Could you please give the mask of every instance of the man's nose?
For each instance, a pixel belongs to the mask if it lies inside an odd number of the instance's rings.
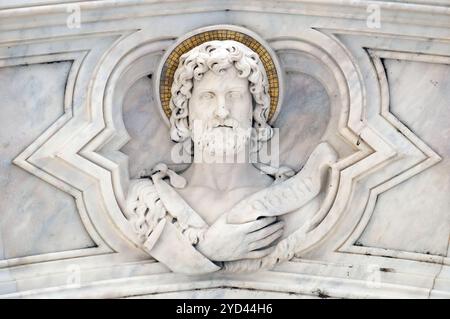
[[[215,113],[216,116],[221,119],[225,119],[229,115],[229,111],[227,107],[226,108],[225,98],[221,97],[218,97],[217,102],[218,103],[216,108]]]

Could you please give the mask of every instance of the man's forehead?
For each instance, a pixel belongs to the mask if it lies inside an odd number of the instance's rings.
[[[223,73],[219,74],[210,70],[204,73],[200,80],[194,80],[194,88],[200,90],[205,90],[209,89],[214,90],[225,90],[229,89],[236,88],[248,89],[248,79],[245,77],[238,77],[238,71],[233,67],[229,67],[231,68],[226,69]]]

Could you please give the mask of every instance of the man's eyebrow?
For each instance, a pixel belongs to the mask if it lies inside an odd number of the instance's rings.
[[[200,94],[205,93],[215,93],[215,90],[209,89],[199,89],[199,92]]]

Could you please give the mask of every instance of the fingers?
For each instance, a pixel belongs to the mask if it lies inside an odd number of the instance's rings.
[[[275,223],[258,230],[251,233],[247,236],[249,241],[250,242],[254,242],[267,237],[271,235],[278,230],[283,228],[285,224],[283,221],[280,221]]]
[[[279,229],[279,230],[264,238],[253,242],[249,244],[249,250],[253,251],[267,246],[269,245],[276,240],[281,237],[283,233],[283,229]]]
[[[252,251],[246,254],[244,258],[251,259],[255,259],[262,258],[268,255],[274,251],[275,250],[275,246],[270,246],[272,247],[264,248],[266,249],[256,250]]]
[[[265,227],[268,225],[269,225],[276,221],[276,217],[265,217],[254,221],[242,224],[242,226],[246,227],[248,232],[253,232]]]

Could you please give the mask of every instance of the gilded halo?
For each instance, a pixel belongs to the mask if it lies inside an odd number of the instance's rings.
[[[233,40],[242,43],[258,54],[267,74],[269,85],[270,106],[268,118],[268,122],[272,123],[278,113],[281,102],[280,94],[281,90],[280,69],[278,62],[274,53],[266,44],[262,45],[263,40],[256,35],[250,32],[245,29],[234,26],[222,25],[218,26],[203,28],[193,32],[188,37],[181,39],[173,46],[172,50],[169,50],[163,58],[156,84],[158,90],[161,107],[166,117],[170,119],[171,113],[170,105],[171,93],[171,89],[175,72],[178,67],[180,57],[185,53],[197,46],[205,42],[216,40]]]

